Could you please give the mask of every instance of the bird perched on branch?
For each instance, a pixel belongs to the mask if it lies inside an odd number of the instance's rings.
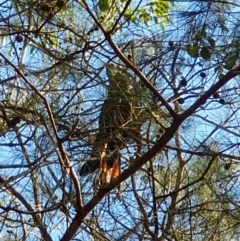
[[[80,168],[80,175],[85,176],[95,171],[101,167],[101,178],[103,183],[108,178],[112,179],[119,175],[120,171],[120,151],[127,143],[131,137],[131,135],[127,127],[132,120],[132,96],[130,92],[130,80],[128,75],[123,70],[112,64],[108,64],[107,67],[107,75],[109,80],[108,93],[101,109],[99,120],[99,131],[96,137],[95,144],[92,151],[91,157],[96,157],[97,160],[87,162]]]

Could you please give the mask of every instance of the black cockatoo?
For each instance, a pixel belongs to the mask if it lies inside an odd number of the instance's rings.
[[[130,92],[130,77],[123,70],[112,64],[108,64],[107,67],[107,75],[109,79],[108,94],[102,106],[99,119],[99,131],[97,134],[94,147],[93,147],[91,156],[97,159],[93,161],[88,161],[80,168],[80,175],[84,176],[94,172],[101,167],[102,171],[101,178],[103,182],[106,177],[106,175],[111,175],[110,179],[119,175],[120,169],[120,151],[127,143],[131,138],[131,133],[128,128],[127,128],[132,121],[132,115],[133,111],[132,102],[132,95]],[[111,174],[107,173],[111,168]]]

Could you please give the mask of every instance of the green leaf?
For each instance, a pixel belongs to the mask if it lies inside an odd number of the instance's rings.
[[[10,57],[14,54],[13,53],[11,48],[8,52],[8,56]]]
[[[216,48],[215,47],[215,40],[213,38],[209,37],[208,36],[207,40],[209,43],[212,49]]]
[[[34,50],[36,49],[35,46],[30,46],[30,54],[33,54]]]
[[[210,48],[208,47],[202,47],[201,51],[200,52],[200,56],[205,60],[209,60],[210,59],[212,54]]]
[[[125,20],[129,21],[133,21],[131,22],[136,23],[138,21],[138,17],[133,13],[133,11],[128,9],[125,13],[124,16]]]
[[[109,10],[110,6],[109,4],[109,0],[100,0],[99,3],[99,7],[101,11],[105,11]]]
[[[207,35],[206,31],[203,31],[199,30],[194,34],[193,38],[194,39],[192,40],[201,41],[207,37]]]
[[[222,18],[218,18],[217,22],[219,23],[220,27],[222,30],[222,31],[229,32],[229,30],[227,26],[226,28],[225,22]]]
[[[230,54],[227,59],[226,64],[224,67],[225,69],[229,70],[233,68],[236,64],[236,63],[239,58],[239,54],[237,53],[232,53],[234,54]]]
[[[189,55],[194,58],[197,58],[198,57],[199,47],[197,44],[193,44],[192,46],[192,44],[188,44],[186,47],[186,50]]]
[[[130,21],[134,23],[140,22],[144,22],[148,27],[150,21],[153,21],[161,27],[164,32],[164,24],[170,24],[170,22],[168,14],[170,11],[170,5],[168,1],[164,1],[156,0],[154,1],[148,2],[144,8],[141,8],[143,7],[137,9],[133,8],[134,9],[128,8],[125,13],[124,18],[128,21]],[[101,5],[103,3],[102,2],[106,2],[106,0],[101,0]],[[124,2],[127,0],[120,0]]]

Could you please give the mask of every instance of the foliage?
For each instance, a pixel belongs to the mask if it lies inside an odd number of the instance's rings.
[[[238,1],[194,1],[190,2],[172,1],[113,1],[109,0],[91,1],[66,0],[36,1],[25,0],[15,1],[6,0],[0,3],[0,41],[1,45],[0,58],[0,184],[1,240],[62,240],[177,240],[239,240],[240,235],[239,222],[240,217],[239,206],[239,111],[240,107],[239,88],[239,26]],[[98,150],[94,157],[99,133],[105,133],[105,128],[110,128],[112,133],[121,133],[122,145],[116,146],[121,166],[121,174],[110,179],[105,184],[99,183],[100,168],[90,175],[80,176],[80,169],[101,155],[104,150]],[[127,109],[128,121],[115,128],[102,125],[104,103],[110,100],[116,105],[107,111],[115,118],[118,109]]]

